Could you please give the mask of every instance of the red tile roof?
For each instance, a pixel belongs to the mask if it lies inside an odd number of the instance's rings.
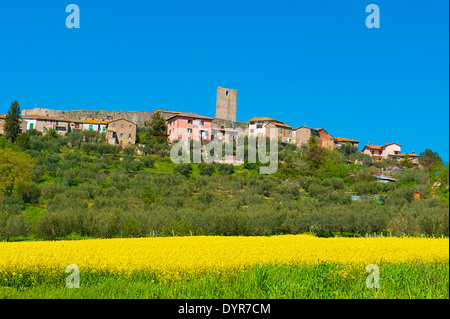
[[[167,121],[176,117],[184,117],[198,119],[213,120],[213,118],[212,117],[202,116],[197,114],[187,113],[180,113],[178,114],[174,114],[176,115],[172,116],[165,121]]]

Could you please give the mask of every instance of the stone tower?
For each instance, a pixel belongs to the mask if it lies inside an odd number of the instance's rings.
[[[237,91],[233,89],[229,89],[220,87],[217,88],[216,111],[215,118],[228,120],[236,122],[236,113],[237,105],[236,107],[237,95]]]

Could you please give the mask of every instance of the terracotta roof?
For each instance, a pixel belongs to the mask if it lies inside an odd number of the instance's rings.
[[[21,116],[22,119],[29,118],[33,119],[46,120],[63,121],[70,122],[71,120],[67,118],[55,117],[46,116],[36,115],[24,115],[26,116]]]
[[[107,121],[95,120],[83,120],[83,123],[96,124],[105,124],[109,123]]]
[[[299,130],[298,129],[304,128],[312,130],[312,128],[306,126],[302,126],[297,128],[293,129],[295,130]]]
[[[330,134],[323,128],[316,128],[313,130],[317,131],[321,131],[322,129],[325,133]]]
[[[292,127],[283,123],[271,123],[278,127],[282,127],[291,129],[292,131]]]
[[[158,112],[169,113],[176,113],[178,114],[183,112],[172,111],[166,110],[161,110],[155,109],[154,112]]]
[[[419,157],[419,155],[415,154],[410,154],[404,153],[400,155],[402,156],[417,157]]]
[[[167,121],[176,117],[186,117],[190,118],[199,119],[213,120],[213,118],[211,117],[204,116],[196,114],[188,113],[180,113],[176,114],[166,120]]]
[[[256,117],[251,119],[247,122],[250,122],[265,121],[270,122],[277,122],[282,123],[282,122],[271,118],[265,117]]]
[[[397,143],[393,142],[395,143],[392,143],[386,144],[386,146],[395,144],[401,147],[401,145]]]
[[[366,148],[366,147],[370,149],[382,150],[383,148],[383,146],[376,145],[372,145],[368,144],[369,145],[365,145],[364,148]]]
[[[351,139],[339,137],[335,137],[337,138],[333,138],[337,141],[348,142],[352,142],[359,143],[359,141]]]
[[[271,118],[265,117],[256,117],[251,119],[247,122],[268,122],[274,124],[274,125],[283,127],[292,129],[292,127],[282,122]]]

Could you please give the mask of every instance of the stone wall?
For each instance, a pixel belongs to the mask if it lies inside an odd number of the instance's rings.
[[[133,122],[136,122],[137,126],[144,126],[145,122],[151,123],[151,117],[154,113],[152,112],[122,111],[106,111],[102,110],[98,111],[84,110],[62,111],[39,108],[32,109],[26,109],[22,110],[22,116],[33,115],[68,118],[74,120],[82,120],[89,119],[111,121],[123,118]],[[243,130],[247,129],[247,122],[238,122],[225,119],[214,118],[211,125],[215,128],[222,128],[223,125],[226,128],[240,128]],[[178,112],[164,111],[158,111],[162,116],[166,120],[176,114]]]
[[[22,110],[22,116],[28,115],[36,115],[53,117],[57,117],[68,118],[74,120],[83,120],[87,119],[100,120],[110,121],[118,119],[123,118],[136,123],[139,126],[143,126],[146,121],[150,122],[153,112],[122,111],[107,111],[101,110],[97,111],[85,110],[61,111],[48,109],[38,108],[32,109],[26,109]]]

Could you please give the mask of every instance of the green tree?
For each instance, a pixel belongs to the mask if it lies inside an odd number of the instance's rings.
[[[339,152],[345,156],[345,157],[349,157],[351,154],[359,152],[358,151],[358,147],[353,145],[349,143],[343,143],[339,149]]]
[[[406,156],[400,163],[402,167],[408,168],[412,168],[413,166],[413,165],[412,161],[410,157]]]
[[[152,203],[154,202],[156,198],[156,194],[151,185],[143,185],[141,189],[141,191],[140,196],[143,201],[147,203]]]
[[[150,126],[152,134],[153,133],[162,134],[167,134],[167,125],[165,120],[161,115],[159,112],[152,113]]]
[[[55,129],[49,129],[46,135],[49,138],[57,138],[58,136],[58,134]]]
[[[73,147],[80,149],[80,147],[83,141],[83,135],[82,131],[76,131],[76,130],[70,132],[67,137],[68,141],[69,144]]]
[[[26,150],[30,148],[30,135],[26,133],[21,133],[17,136],[16,141],[16,145],[23,150]]]
[[[21,211],[19,205],[16,203],[14,203],[14,198],[12,203],[6,203],[0,204],[0,238],[5,238],[8,242],[11,237],[25,235],[27,228],[27,223],[24,212]]]
[[[176,165],[173,170],[175,174],[178,173],[185,176],[185,177],[189,177],[192,173],[193,168],[191,163],[180,163]]]
[[[33,160],[28,154],[10,149],[6,148],[0,152],[0,190],[3,190],[8,197],[12,196],[14,188],[14,186],[26,184],[31,183],[31,173],[33,164]]]
[[[306,160],[312,169],[317,169],[322,165],[325,160],[326,156],[326,151],[325,149],[318,145],[317,138],[315,135],[312,135],[308,142],[306,150]]]
[[[17,101],[13,102],[5,118],[5,122],[4,126],[5,136],[14,143],[17,137],[21,132],[20,123],[20,107]]]
[[[442,164],[442,159],[438,154],[437,152],[434,152],[430,149],[425,149],[424,151],[420,153],[419,160],[419,164],[429,170],[433,169],[433,167],[437,165]]]
[[[198,167],[200,175],[206,176],[210,176],[215,173],[216,167],[214,163],[209,164],[203,162],[198,164]]]

